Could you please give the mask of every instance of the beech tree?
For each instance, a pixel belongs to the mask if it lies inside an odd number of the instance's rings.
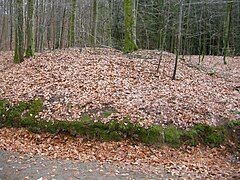
[[[172,79],[175,80],[176,76],[176,75],[178,60],[180,52],[181,45],[182,31],[182,27],[183,11],[183,6],[184,0],[180,0],[179,11],[179,18],[178,29],[178,33],[176,43],[176,50],[175,54],[176,54],[175,60],[175,64],[174,68],[173,75]]]
[[[224,23],[224,35],[223,39],[224,49],[224,53],[223,57],[224,55],[223,61],[224,59],[224,64],[227,64],[226,57],[227,55],[228,57],[229,51],[229,35],[230,31],[231,17],[233,3],[232,2],[228,2],[226,6],[226,13]]]
[[[14,62],[17,63],[21,63],[24,59],[24,37],[23,24],[24,26],[23,20],[24,22],[23,13],[23,0],[16,0],[15,5],[15,45],[14,58]]]
[[[25,53],[27,58],[28,58],[34,55],[34,51],[33,42],[34,39],[33,34],[33,28],[34,22],[33,24],[34,18],[33,20],[34,4],[34,0],[28,0],[27,3],[27,12],[26,29],[26,53]]]
[[[128,53],[133,51],[136,50],[137,50],[136,39],[136,31],[134,30],[135,26],[135,21],[137,20],[133,18],[137,16],[133,15],[135,14],[135,0],[124,0],[124,48],[123,46],[124,53]]]
[[[97,31],[98,15],[98,0],[93,0],[93,10],[91,11],[93,11],[92,15],[93,13],[92,22],[92,29],[91,40],[91,44],[94,48],[96,46],[97,40]]]
[[[70,19],[69,32],[68,36],[69,46],[74,46],[75,44],[75,21],[76,5],[76,0],[72,0],[72,7]],[[65,9],[64,11],[64,17],[65,15]],[[64,30],[63,28],[62,31]]]
[[[88,46],[95,47],[96,45],[104,47],[111,47],[122,50],[126,53],[134,51],[138,48],[145,49],[156,49],[176,53],[178,48],[179,56],[184,59],[189,55],[198,55],[200,64],[206,55],[214,55],[223,56],[223,62],[227,63],[227,56],[240,55],[240,0],[234,0],[229,1],[221,0],[209,0],[205,1],[191,0],[184,0],[183,7],[182,21],[181,40],[180,47],[178,47],[177,40],[179,25],[179,8],[180,0],[100,0],[30,0],[22,0],[22,15],[18,16],[19,12],[19,0],[0,0],[0,50],[15,50],[21,40],[25,41],[21,49],[26,49],[25,53],[26,57],[30,57],[36,52],[41,52],[48,49],[64,48],[73,46],[78,47],[83,47]],[[18,33],[22,28],[23,32],[19,37]],[[18,28],[17,24],[21,24],[21,19],[23,20],[22,25]]]

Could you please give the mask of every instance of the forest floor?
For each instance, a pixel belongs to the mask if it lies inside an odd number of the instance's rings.
[[[198,178],[219,179],[238,179],[240,176],[240,161],[238,152],[230,152],[224,147],[217,148],[199,147],[183,147],[179,149],[175,149],[168,147],[155,148],[145,146],[141,144],[133,144],[127,141],[115,142],[108,142],[90,141],[80,138],[74,138],[60,135],[40,134],[34,134],[22,129],[7,129],[5,128],[0,130],[0,156],[0,169],[0,178],[6,179],[11,174],[17,177],[29,176],[30,179],[36,179],[37,177],[60,179],[61,175],[66,178],[75,172],[76,174],[73,179],[83,178],[83,177],[95,179],[94,174],[100,178],[105,176],[114,178],[135,179],[160,179],[173,178],[194,179]],[[64,172],[70,169],[74,166],[75,171],[68,174]],[[63,173],[60,169],[67,168]],[[17,152],[21,154],[9,153],[11,152]],[[46,160],[40,160],[45,157]],[[39,172],[35,174],[38,169]],[[24,156],[26,154],[29,156]]]
[[[217,124],[232,120],[236,120],[240,119],[240,96],[239,92],[240,82],[240,58],[229,58],[229,65],[223,65],[221,57],[216,57],[206,56],[200,67],[197,63],[197,56],[192,57],[192,61],[180,61],[177,73],[177,80],[173,81],[171,79],[174,63],[174,55],[169,53],[164,53],[160,68],[160,72],[156,73],[160,52],[156,51],[149,51],[145,50],[136,52],[126,56],[116,50],[108,49],[90,49],[86,48],[81,50],[77,49],[70,49],[39,54],[34,58],[26,60],[19,65],[13,65],[11,52],[0,53],[0,99],[6,99],[14,103],[31,100],[35,98],[40,98],[44,100],[44,110],[39,114],[39,118],[47,120],[75,120],[80,118],[83,113],[87,113],[91,114],[93,119],[97,119],[102,112],[108,108],[112,108],[116,112],[106,119],[102,118],[102,121],[108,121],[112,119],[119,120],[123,119],[123,117],[130,116],[132,121],[140,123],[147,126],[154,124],[159,124],[164,125],[172,123],[179,127],[185,128],[193,125],[197,123]]]
[[[143,50],[127,55],[112,49],[70,49],[59,51],[41,53],[29,59],[18,65],[12,63],[12,52],[0,52],[0,99],[6,99],[13,103],[40,98],[44,100],[44,108],[37,118],[47,120],[76,120],[80,118],[82,113],[88,113],[96,120],[106,108],[111,108],[116,111],[109,118],[101,118],[102,121],[119,120],[129,115],[132,121],[148,126],[155,124],[166,125],[172,123],[179,127],[186,128],[198,123],[205,123],[214,125],[223,123],[227,121],[240,119],[240,96],[239,92],[240,84],[240,57],[228,58],[229,64],[223,65],[221,57],[206,56],[204,61],[199,65],[197,56],[192,56],[191,61],[186,56],[184,61],[180,59],[177,74],[177,80],[173,81],[171,79],[174,63],[174,55],[164,51],[159,73],[156,72],[160,52]],[[174,149],[168,147],[156,148],[149,147],[124,141],[118,142],[98,142],[58,135],[40,134],[33,134],[23,129],[15,129],[3,128],[0,132],[0,161],[0,180],[13,173],[17,177],[22,177],[29,174],[25,161],[33,159],[36,163],[41,162],[41,157],[47,157],[51,160],[43,162],[49,163],[46,167],[40,178],[47,178],[51,175],[59,177],[51,171],[59,172],[59,165],[56,159],[61,159],[60,164],[68,160],[67,164],[83,162],[85,167],[70,165],[68,166],[76,168],[79,176],[84,173],[78,169],[84,169],[90,172],[96,172],[96,176],[100,176],[101,172],[109,172],[117,178],[122,178],[118,174],[124,174],[130,179],[143,178],[141,179],[167,177],[198,178],[221,178],[236,179],[240,177],[240,161],[238,152],[229,153],[224,147],[216,148],[199,147]],[[120,167],[112,171],[108,164],[113,164]],[[104,166],[108,166],[107,171],[103,170]],[[50,174],[44,174],[47,168]],[[94,173],[88,173],[90,179]],[[13,154],[9,152],[17,152],[21,154]],[[10,167],[19,167],[20,169],[8,168]],[[22,156],[27,153],[29,157]],[[40,169],[35,166],[36,171]]]

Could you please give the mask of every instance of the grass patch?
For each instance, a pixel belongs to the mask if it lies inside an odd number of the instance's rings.
[[[166,128],[156,125],[148,128],[142,127],[138,124],[131,124],[130,117],[126,117],[120,122],[113,120],[108,123],[94,122],[89,114],[83,114],[79,120],[71,122],[67,121],[52,121],[38,120],[38,113],[42,110],[43,102],[39,99],[28,102],[21,102],[15,105],[11,105],[7,100],[0,100],[0,127],[23,127],[34,133],[46,132],[54,134],[61,133],[66,133],[75,136],[80,136],[89,139],[94,139],[102,141],[119,141],[123,139],[128,139],[146,144],[159,146],[165,144],[169,145],[173,147],[178,147],[184,144],[192,146],[195,146],[199,144],[203,144],[212,147],[218,147],[230,141],[233,142],[239,146],[240,133],[238,132],[240,128],[240,121],[232,121],[224,125],[216,126],[211,126],[204,124],[197,124],[189,130],[185,130],[179,129],[173,125],[171,125]],[[114,112],[111,110],[107,110],[103,112],[103,117],[109,117]]]

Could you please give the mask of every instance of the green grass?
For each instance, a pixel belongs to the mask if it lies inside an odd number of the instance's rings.
[[[128,116],[121,121],[117,121],[113,120],[108,123],[94,122],[90,115],[86,113],[82,114],[81,119],[74,121],[54,121],[39,120],[37,116],[43,107],[43,102],[39,99],[28,102],[21,102],[15,105],[11,105],[7,100],[0,100],[0,128],[5,127],[23,127],[34,133],[48,132],[53,134],[64,133],[74,136],[80,136],[89,139],[94,139],[102,141],[119,141],[125,139],[151,145],[160,146],[166,144],[173,147],[178,147],[185,144],[186,145],[194,146],[201,144],[212,147],[218,147],[229,142],[234,142],[238,147],[240,143],[238,135],[235,131],[240,128],[240,121],[232,121],[226,124],[217,126],[211,126],[204,124],[198,124],[188,130],[179,129],[173,125],[169,125],[168,127],[164,128],[158,125],[154,125],[148,128],[142,127],[138,124],[131,123],[131,118]],[[109,110],[103,111],[103,117],[108,117],[115,111]]]

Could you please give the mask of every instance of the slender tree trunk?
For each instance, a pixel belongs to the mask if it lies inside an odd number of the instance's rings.
[[[191,45],[191,40],[187,38],[189,37],[185,36],[185,42],[183,44],[183,52],[182,57],[184,60],[184,57],[187,53],[189,56],[190,51],[189,53],[189,49]],[[187,3],[189,3],[188,7],[187,20],[186,34],[190,33],[189,32],[190,26],[189,27],[190,22],[190,18],[191,6],[191,0]]]
[[[165,19],[166,19],[165,15],[163,11],[164,11],[164,8],[163,8],[165,5],[165,0],[161,0],[158,5],[160,6],[162,15],[159,13],[158,17],[159,21],[159,27],[158,29],[159,33],[158,35],[159,39],[158,46],[159,50],[163,50],[164,49],[164,45],[166,36],[165,26],[164,28],[165,24]]]
[[[63,47],[63,39],[64,35],[65,21],[66,9],[66,5],[63,12],[62,23],[61,33],[60,42],[60,49],[64,48]]]
[[[70,22],[68,34],[68,43],[70,47],[73,47],[75,44],[75,22],[76,6],[76,0],[72,0],[72,7],[70,19]]]
[[[55,37],[55,48],[53,49],[59,49],[60,47],[60,37],[61,25],[61,21],[60,17],[56,16],[55,21],[55,34],[56,32]],[[56,14],[57,16],[60,11],[61,13],[62,7],[58,4],[56,8]]]
[[[1,33],[0,39],[1,37],[0,42],[0,50],[3,49],[4,49],[4,47],[5,45],[3,45],[3,47],[2,46],[3,43],[4,44],[6,29],[6,26],[7,22],[6,24],[7,19],[5,13],[3,16],[2,28]],[[4,2],[3,6],[3,10],[6,11],[6,3],[4,0],[3,4]]]
[[[9,1],[10,5],[10,18],[9,16],[10,20],[10,37],[9,41],[10,51],[12,51],[13,45],[12,46],[13,38],[13,0],[11,0]]]
[[[36,26],[36,6],[37,8],[36,4],[36,0],[32,0],[34,1],[33,13],[33,17],[32,24],[33,25],[32,30],[32,40],[33,38],[32,45],[32,50],[34,55],[35,51],[35,40]]]
[[[108,31],[109,37],[108,38],[109,46],[112,47],[113,45],[112,33],[113,21],[113,4],[114,0],[108,0],[109,6],[109,33]]]
[[[226,13],[224,23],[224,35],[223,39],[224,49],[224,55],[223,53],[224,57],[223,58],[224,64],[227,64],[227,62],[226,58],[229,54],[229,40],[230,28],[231,20],[232,8],[233,4],[234,3],[231,2],[227,3]]]
[[[53,33],[52,28],[54,24],[53,21],[54,23],[54,5],[53,7],[54,3],[53,5],[54,2],[52,2],[52,3],[48,8],[51,13],[49,16],[50,21],[49,22],[47,26],[47,43],[48,49],[54,49],[53,43],[53,39],[52,35]]]
[[[97,29],[98,13],[98,0],[93,0],[93,10],[92,25],[92,30],[91,41],[91,45],[94,47],[96,47],[97,39]]]
[[[40,23],[41,27],[40,30],[40,34],[39,47],[41,53],[44,49],[44,44],[45,34],[46,18],[45,13],[46,15],[45,10],[46,12],[46,0],[42,0],[41,13],[42,18],[41,19]]]
[[[138,6],[139,0],[133,0],[133,22],[134,20],[133,27],[133,34],[132,32],[133,36],[133,40],[136,45],[137,43],[137,16]]]
[[[35,19],[34,23],[35,21],[35,33],[34,33],[35,35],[34,40],[35,38],[34,43],[35,48],[34,46],[34,48],[37,53],[39,50],[38,46],[39,42],[39,18],[40,20],[39,14],[39,10],[40,12],[39,7],[39,0],[36,0],[35,4],[36,8],[35,6],[36,12],[35,10],[36,15]]]
[[[21,63],[24,59],[24,40],[23,22],[23,0],[16,0],[16,4],[15,9],[16,13],[15,14],[15,44],[14,61],[16,63]]]
[[[27,40],[26,38],[26,45],[27,47],[26,52],[25,54],[27,58],[32,57],[34,55],[33,44],[33,22],[34,18],[33,20],[34,4],[34,0],[28,0],[27,3],[27,18],[26,27],[27,25],[26,31],[27,35],[26,36]]]
[[[175,63],[173,75],[172,80],[175,80],[176,78],[177,66],[179,54],[181,46],[182,29],[182,25],[183,13],[183,6],[184,0],[181,0],[180,3],[179,18],[179,22],[178,33],[176,45],[176,54]]]
[[[159,17],[159,36],[158,34],[159,38],[159,44],[158,46],[161,52],[158,63],[157,72],[158,74],[159,72],[161,63],[164,49],[165,49],[165,45],[166,33],[164,25],[165,25],[165,12],[164,14],[163,10],[164,12],[165,0],[161,0],[159,5],[162,7],[160,7],[161,9],[162,14],[163,12],[162,17],[160,14]]]

